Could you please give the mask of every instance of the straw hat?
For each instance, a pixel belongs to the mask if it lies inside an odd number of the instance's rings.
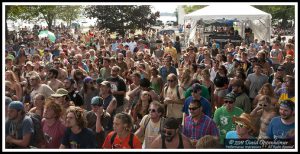
[[[233,116],[233,122],[240,122],[246,125],[247,125],[247,127],[251,129],[255,132],[257,131],[255,125],[251,122],[253,122],[252,116],[251,118],[250,114],[244,113],[242,113],[239,117]]]

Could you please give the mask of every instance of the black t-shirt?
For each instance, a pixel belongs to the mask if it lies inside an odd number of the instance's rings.
[[[74,134],[71,130],[71,128],[67,128],[65,132],[64,136],[61,143],[67,148],[72,149],[89,149],[96,148],[97,146],[96,139],[94,134],[92,130],[88,128],[83,128],[80,133],[76,134]]]
[[[174,44],[174,48],[178,51],[176,52],[180,54],[181,53],[181,49],[180,42],[176,41]]]
[[[110,77],[106,80],[109,81],[111,84],[111,90],[114,91],[125,91],[126,93],[126,84],[123,78],[119,76],[115,78],[111,77]],[[117,102],[117,107],[121,106],[122,105],[123,105],[125,94],[121,95],[112,95],[116,98]]]
[[[113,121],[111,116],[106,112],[105,111],[101,117],[101,124],[104,130],[98,133],[96,133],[96,122],[97,118],[96,114],[92,111],[89,111],[86,116],[87,122],[87,127],[93,130],[95,133],[96,140],[97,144],[97,148],[102,148],[102,146],[107,135],[109,133],[113,130]]]
[[[214,83],[216,86],[217,87],[222,87],[226,84],[229,84],[229,81],[227,76],[225,77],[220,76],[219,73],[217,73],[215,78],[214,79]]]
[[[72,102],[73,101],[75,105],[76,106],[82,106],[84,102],[83,103],[83,98],[79,93],[79,92],[74,90],[72,91],[68,94]]]

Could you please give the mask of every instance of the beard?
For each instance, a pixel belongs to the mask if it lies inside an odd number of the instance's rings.
[[[167,142],[171,142],[173,139],[175,135],[171,136],[165,136],[165,138]]]
[[[292,114],[287,114],[289,115],[281,115],[281,118],[285,120],[287,120],[291,118],[292,116]]]

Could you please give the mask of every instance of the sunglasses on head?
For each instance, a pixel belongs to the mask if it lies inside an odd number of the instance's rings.
[[[231,101],[224,101],[224,103],[234,104],[233,103],[235,102]]]

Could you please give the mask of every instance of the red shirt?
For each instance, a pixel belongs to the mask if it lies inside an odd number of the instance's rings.
[[[287,55],[291,55],[294,59],[294,51],[292,50],[287,50],[286,53]]]
[[[109,133],[106,138],[102,147],[102,148],[107,149],[131,149],[131,146],[129,144],[130,135],[129,133],[127,137],[123,139],[119,138],[119,137],[117,134],[114,140],[113,145],[111,143],[111,139],[112,135],[116,132],[113,131]],[[137,136],[134,135],[133,141],[133,145],[134,149],[141,149],[142,147],[142,145]]]

